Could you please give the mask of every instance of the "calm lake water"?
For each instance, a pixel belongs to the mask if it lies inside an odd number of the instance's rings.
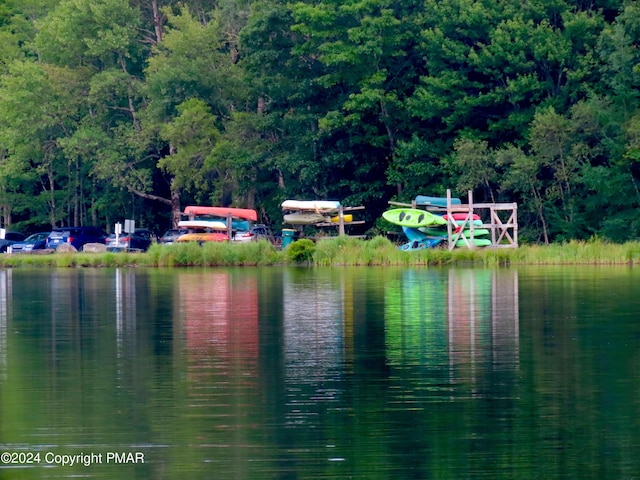
[[[120,269],[0,270],[0,479],[87,478],[174,479],[557,479],[640,479],[640,268],[584,266],[505,269],[348,268],[332,269],[260,268],[230,269]]]

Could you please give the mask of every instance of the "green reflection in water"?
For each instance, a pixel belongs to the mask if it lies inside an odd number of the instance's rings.
[[[143,451],[145,464],[0,468],[0,478],[168,478],[353,478],[364,479],[413,478],[632,478],[640,469],[640,446],[636,439],[640,424],[640,340],[638,276],[633,268],[546,268],[516,269],[403,269],[399,268],[119,270],[0,271],[0,443],[5,451],[69,454]]]

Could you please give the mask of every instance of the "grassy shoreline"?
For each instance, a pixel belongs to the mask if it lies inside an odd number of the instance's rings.
[[[640,265],[640,242],[629,242],[622,244],[609,243],[598,239],[584,242],[576,241],[545,246],[536,245],[522,246],[517,249],[495,249],[489,248],[470,250],[458,248],[451,251],[444,249],[434,249],[409,252],[401,251],[385,237],[378,237],[368,240],[344,237],[319,240],[316,244],[308,240],[297,241],[284,250],[278,250],[266,240],[244,244],[209,243],[201,246],[196,244],[153,245],[147,253],[102,252],[98,253],[5,254],[0,257],[0,267],[9,268],[25,267],[60,268],[91,267],[194,267],[302,265],[323,267],[352,266],[486,266],[554,265]]]

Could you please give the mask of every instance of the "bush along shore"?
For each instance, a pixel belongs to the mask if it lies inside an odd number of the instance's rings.
[[[576,241],[545,246],[521,246],[516,249],[481,248],[474,250],[458,248],[451,251],[441,248],[407,252],[401,250],[384,236],[367,240],[345,237],[333,237],[314,242],[308,239],[297,240],[281,251],[265,240],[240,244],[221,243],[154,245],[145,253],[109,252],[94,253],[78,252],[39,254],[5,254],[0,256],[0,267],[54,267],[58,268],[87,267],[193,267],[299,265],[322,267],[347,266],[504,266],[527,265],[640,265],[640,242],[629,242],[622,244],[609,243],[598,239],[582,242]]]

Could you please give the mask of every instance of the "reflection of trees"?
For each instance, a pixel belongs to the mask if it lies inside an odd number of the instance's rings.
[[[12,276],[12,269],[4,269],[0,271],[0,380],[5,380],[7,377],[7,328],[8,306],[11,296],[12,284],[11,280]]]
[[[518,282],[517,271],[450,269],[449,273],[448,292],[448,333],[449,355],[452,379],[475,383],[478,365],[483,365],[494,370],[517,370],[519,362],[519,325]]]
[[[434,392],[439,389],[448,390],[446,383],[468,382],[471,386],[477,380],[478,368],[503,369],[517,369],[519,360],[518,278],[515,270],[498,271],[477,269],[423,270],[406,269],[397,277],[387,282],[385,289],[385,329],[387,353],[392,365],[420,373],[437,370],[448,375],[447,382],[437,381],[438,387],[429,387]]]
[[[528,270],[527,282],[521,288],[528,293],[523,296],[522,310],[527,312],[527,323],[523,335],[527,345],[526,372],[529,390],[522,404],[523,412],[520,427],[546,451],[563,452],[542,465],[534,465],[544,478],[633,478],[640,469],[637,438],[639,429],[640,393],[638,386],[638,373],[640,365],[640,332],[637,315],[640,308],[637,270],[618,267],[564,266]]]
[[[478,269],[403,269],[385,282],[385,324],[386,352],[390,367],[386,391],[371,401],[378,404],[377,413],[371,412],[365,421],[383,431],[395,433],[376,449],[388,460],[386,471],[401,470],[409,463],[416,477],[425,478],[437,472],[440,478],[461,478],[467,476],[470,465],[466,461],[477,450],[486,451],[484,446],[477,445],[474,439],[481,431],[494,430],[494,426],[485,423],[495,407],[497,417],[502,410],[511,411],[516,398],[517,381],[513,372],[519,368],[518,305],[517,272],[513,270],[497,271]],[[499,431],[494,435],[502,441],[513,441],[513,434]]]
[[[69,454],[96,450],[96,445],[130,449],[135,445],[150,444],[150,432],[157,417],[150,412],[150,399],[167,376],[161,368],[157,368],[154,346],[151,342],[155,334],[154,308],[162,308],[163,298],[155,298],[148,289],[148,276],[138,270],[66,269],[38,272],[22,270],[12,272],[12,289],[3,291],[0,279],[0,302],[5,298],[9,307],[5,312],[8,328],[6,339],[7,367],[8,374],[0,386],[1,426],[2,442],[30,451],[64,447]],[[130,468],[109,465],[108,477],[131,478]],[[20,471],[18,475],[25,478],[41,478],[44,466]],[[87,468],[82,466],[65,468],[64,476],[86,475]],[[102,478],[107,472],[95,465],[90,474]],[[140,312],[145,312],[142,321],[138,322]],[[150,461],[145,470],[154,468]]]
[[[342,286],[339,279],[323,272],[314,275],[296,276],[296,270],[286,270],[283,289],[284,313],[284,347],[285,370],[289,410],[288,421],[294,424],[305,424],[308,416],[314,417],[317,413],[315,408],[319,402],[334,400],[338,392],[336,382],[340,376],[340,368],[344,355],[344,304]]]
[[[0,376],[0,431],[3,441],[18,444],[129,445],[143,443],[149,452],[149,474],[140,473],[141,478],[167,478],[185,475],[200,479],[221,472],[231,478],[469,478],[484,474],[497,478],[580,478],[633,477],[640,460],[633,455],[640,402],[637,387],[638,348],[636,312],[640,306],[633,269],[607,277],[576,272],[530,275],[514,269],[272,269],[134,270],[105,271],[67,270],[32,276],[21,270],[0,274],[0,349],[5,348],[7,376]],[[130,472],[110,469],[124,479]],[[87,471],[64,470],[71,475]]]

